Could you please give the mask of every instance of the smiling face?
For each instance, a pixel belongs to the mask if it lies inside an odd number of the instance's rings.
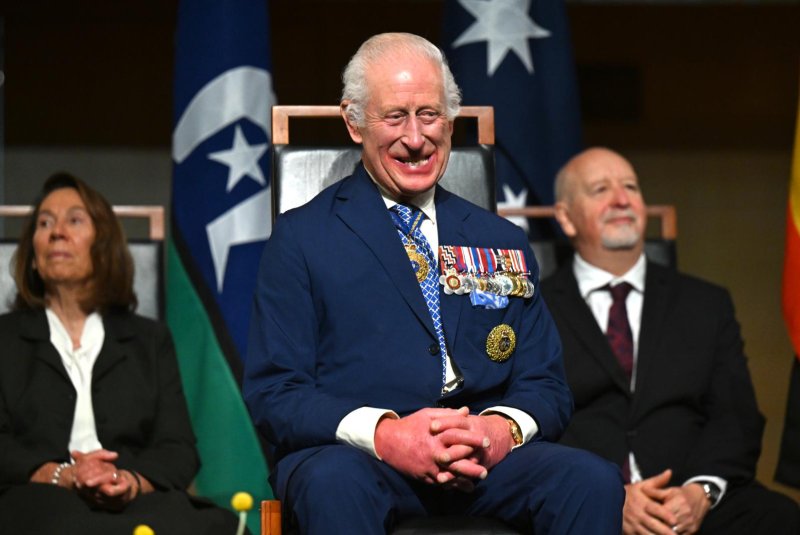
[[[93,266],[91,256],[91,248],[95,238],[95,227],[83,201],[77,191],[72,188],[61,188],[53,191],[41,203],[36,221],[36,229],[33,236],[33,244],[36,269],[49,290],[58,285],[87,285],[93,273]]]
[[[643,246],[646,217],[646,209],[635,172],[626,160],[614,152],[604,149],[590,149],[572,160],[563,173],[562,182],[563,195],[556,206],[558,219],[565,233],[570,237],[581,256],[589,260],[604,252],[631,251],[637,256]]]
[[[343,113],[351,137],[355,142],[363,145],[362,159],[366,168],[374,179],[398,200],[410,198],[432,188],[444,173],[450,153],[452,129],[452,122],[447,119],[441,67],[429,59],[409,53],[398,53],[383,58],[371,65],[366,78],[369,98],[364,108],[364,125],[356,125]],[[343,110],[348,102],[343,101]]]

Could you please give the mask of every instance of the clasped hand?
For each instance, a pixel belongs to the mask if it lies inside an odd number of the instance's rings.
[[[85,500],[93,505],[103,509],[116,510],[120,509],[135,497],[135,489],[129,474],[116,468],[114,463],[119,456],[116,452],[101,449],[86,453],[75,451],[71,453],[75,463],[71,467],[74,488]]]
[[[498,414],[480,416],[470,415],[467,406],[457,410],[444,408],[426,408],[399,419],[386,417],[380,421],[375,431],[375,449],[382,460],[406,476],[431,484],[436,484],[466,492],[472,491],[476,481],[486,477],[489,470],[503,459],[511,450],[513,442],[506,419]]]
[[[626,498],[623,511],[623,534],[628,535],[672,535],[676,534],[687,535],[697,533],[710,506],[700,485],[694,483],[676,487],[668,486],[671,476],[671,470],[666,470],[660,474],[636,483],[626,485]]]

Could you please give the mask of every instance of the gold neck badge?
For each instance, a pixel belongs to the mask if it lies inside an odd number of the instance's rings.
[[[417,216],[411,226],[406,236],[407,243],[403,246],[414,270],[418,282],[424,281],[429,273],[430,268],[426,257],[418,251],[413,239],[414,232],[420,224],[423,214],[419,210]]]

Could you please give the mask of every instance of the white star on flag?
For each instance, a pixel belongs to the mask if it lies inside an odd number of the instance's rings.
[[[513,51],[524,65],[529,73],[533,73],[534,69],[528,38],[545,38],[551,35],[549,31],[536,24],[528,14],[531,0],[458,0],[461,5],[475,17],[476,21],[459,36],[453,44],[454,48],[467,44],[487,41],[487,75],[492,76],[509,52]]]
[[[502,209],[523,208],[527,205],[526,204],[528,189],[524,187],[517,195],[506,183],[502,187],[503,195],[505,200],[497,203],[498,210]],[[529,229],[529,226],[527,218],[520,216],[507,216],[506,219],[524,229],[527,233]]]
[[[208,158],[228,166],[229,170],[226,191],[230,192],[245,175],[250,177],[262,186],[266,186],[266,181],[258,161],[267,149],[267,144],[250,145],[242,132],[241,127],[236,125],[233,146],[229,149],[208,154]]]

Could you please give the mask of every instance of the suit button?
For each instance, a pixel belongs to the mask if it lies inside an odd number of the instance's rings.
[[[428,350],[431,355],[436,355],[440,353],[440,348],[438,344],[439,343],[434,343],[429,346]]]
[[[637,430],[630,430],[626,432],[627,439],[628,438],[634,438],[636,437],[638,433]]]

